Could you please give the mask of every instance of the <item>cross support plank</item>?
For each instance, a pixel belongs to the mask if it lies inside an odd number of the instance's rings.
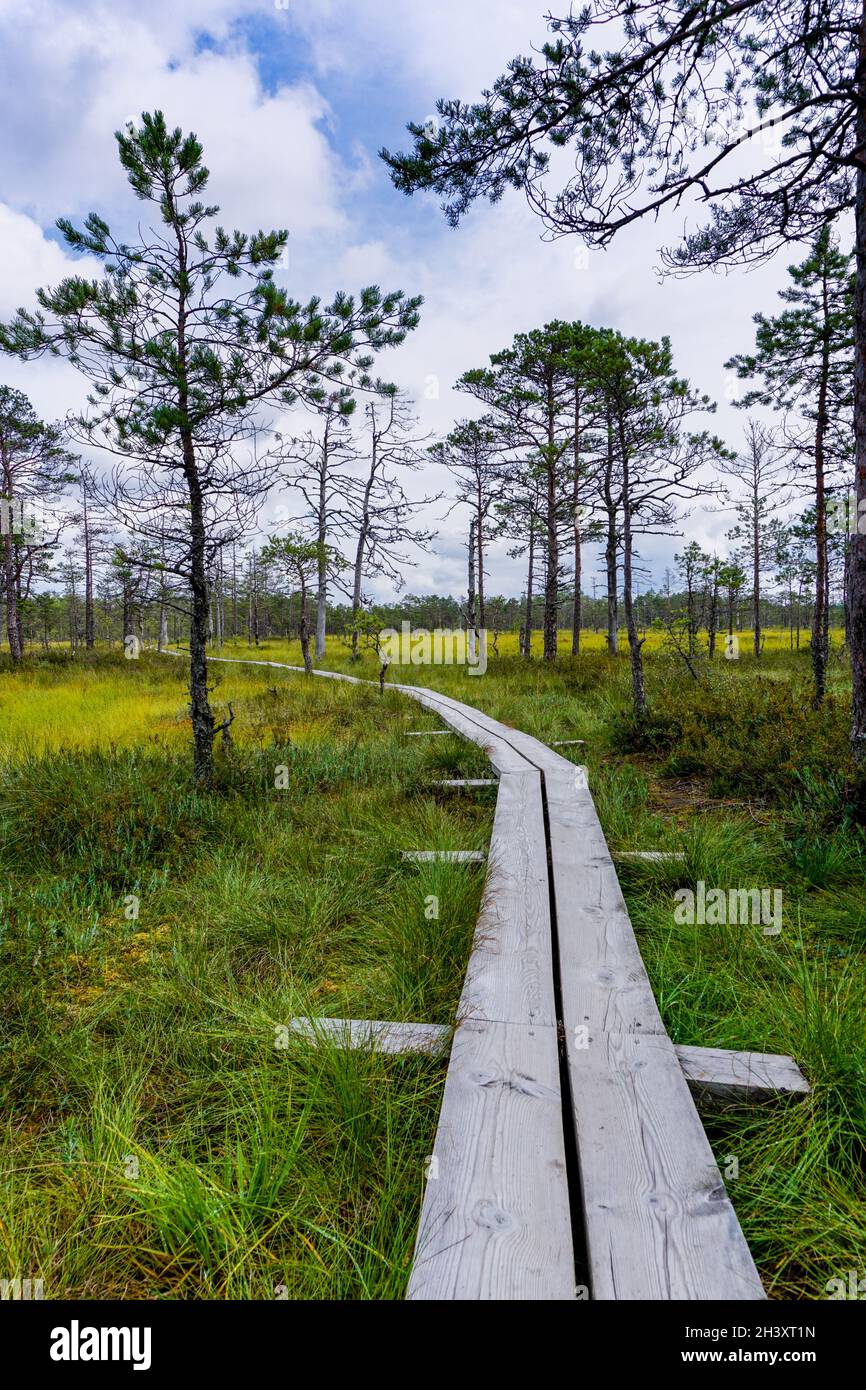
[[[431,784],[434,786],[448,788],[467,788],[494,787],[498,786],[498,779],[485,779],[445,779],[436,781]]]
[[[371,1020],[348,1020],[329,1018],[298,1017],[291,1020],[290,1027],[292,1031],[316,1043],[322,1040],[346,1049],[364,1049],[392,1055],[419,1053],[439,1056],[448,1050],[453,1030],[450,1026],[409,1022],[390,1022]]]
[[[447,851],[402,851],[401,856],[404,861],[421,862],[448,862],[457,863],[484,862],[486,858],[486,852],[473,850]]]
[[[675,1045],[675,1051],[684,1075],[694,1095],[722,1100],[751,1102],[772,1099],[780,1095],[805,1096],[810,1092],[810,1086],[794,1059],[790,1056],[737,1051],[722,1049]]]

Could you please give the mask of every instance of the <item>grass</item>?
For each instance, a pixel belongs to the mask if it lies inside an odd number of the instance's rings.
[[[3,790],[4,1026],[14,1039],[4,1078],[6,1212],[0,1212],[9,1275],[45,1276],[47,1293],[82,1292],[91,1296],[236,1297],[399,1297],[403,1289],[442,1083],[442,1063],[273,1046],[276,1026],[295,1014],[451,1021],[482,887],[478,870],[398,863],[397,849],[483,847],[490,831],[491,796],[436,799],[417,790],[435,776],[485,776],[481,751],[454,738],[402,739],[405,729],[436,726],[435,717],[391,693],[238,665],[219,666],[214,706],[237,708],[235,752],[221,759],[218,793],[199,803],[189,790],[183,663],[156,657],[69,662],[57,656],[0,679],[0,708],[8,734]],[[651,718],[639,727],[630,719],[628,658],[608,659],[599,634],[584,634],[583,654],[549,667],[519,658],[514,637],[503,635],[483,677],[453,666],[393,667],[388,680],[437,687],[547,741],[583,737],[586,747],[559,750],[586,768],[610,848],[684,851],[685,863],[621,862],[620,881],[668,1031],[678,1043],[794,1054],[813,1084],[809,1099],[706,1113],[709,1137],[768,1291],[777,1298],[824,1299],[828,1281],[861,1270],[866,1220],[866,915],[864,834],[838,811],[847,767],[848,680],[837,634],[825,709],[810,709],[808,649],[790,652],[785,633],[769,633],[760,663],[742,634],[739,661],[718,660],[698,684],[651,633],[646,662]],[[784,930],[774,938],[751,926],[678,925],[673,894],[700,881],[719,888],[781,888]],[[301,664],[297,643],[227,644],[222,655]],[[343,641],[329,639],[326,666],[375,679],[373,654],[354,665]],[[276,764],[290,768],[290,793],[272,789]],[[428,921],[420,906],[431,894],[440,897],[440,921]],[[127,896],[141,897],[138,922],[123,917]],[[97,715],[72,722],[74,706]]]
[[[402,848],[483,848],[489,837],[493,801],[485,796],[439,799],[423,789],[434,777],[477,772],[476,752],[455,739],[408,740],[402,734],[428,718],[395,694],[324,682],[273,680],[273,673],[235,668],[217,695],[235,702],[234,749],[219,756],[215,793],[201,797],[190,787],[182,671],[167,659],[103,657],[37,664],[0,680],[6,739],[0,800],[0,1007],[6,1045],[0,1065],[0,1262],[4,1277],[43,1278],[47,1298],[399,1298],[405,1285],[444,1076],[443,1062],[310,1047],[284,1028],[295,1015],[453,1021],[484,881],[479,868],[399,862]],[[287,768],[287,788],[275,787],[277,769]],[[43,725],[33,719],[36,708],[53,712]],[[438,919],[424,912],[435,895]]]
[[[651,633],[645,662],[652,717],[639,729],[630,717],[628,659],[609,660],[599,634],[584,634],[581,658],[563,657],[553,669],[518,658],[514,637],[501,638],[484,677],[446,666],[393,667],[388,679],[439,688],[549,742],[583,737],[587,746],[559,751],[588,767],[590,785],[611,849],[665,849],[686,853],[685,863],[622,862],[618,870],[637,936],[669,1033],[677,1043],[793,1054],[812,1082],[809,1099],[707,1113],[705,1119],[711,1143],[766,1287],[775,1298],[826,1299],[828,1281],[862,1269],[866,1216],[866,893],[866,837],[838,811],[848,766],[849,682],[836,633],[827,700],[821,712],[811,710],[809,649],[791,652],[786,633],[769,633],[760,662],[750,652],[748,634],[741,634],[739,661],[718,660],[699,684]],[[722,888],[778,887],[783,893],[783,931],[778,937],[765,937],[758,926],[677,925],[674,893],[700,882]],[[328,648],[328,667],[373,676],[373,657],[354,667],[337,639]],[[264,659],[299,661],[294,646],[268,641],[259,653]]]

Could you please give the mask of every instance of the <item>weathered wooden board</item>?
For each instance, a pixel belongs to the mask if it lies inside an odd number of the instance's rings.
[[[806,1096],[810,1091],[810,1085],[794,1059],[789,1056],[690,1046],[675,1045],[674,1049],[687,1082],[695,1095],[733,1101],[758,1101],[772,1099],[780,1095]]]
[[[556,1021],[553,981],[553,953],[544,822],[539,773],[532,771],[502,774],[489,849],[489,867],[483,902],[457,1017],[554,1026]]]
[[[570,1300],[576,1297],[574,1257],[564,1155],[556,1027],[466,1020],[456,1030],[425,1193],[407,1298],[415,1300]]]
[[[585,1048],[569,1045],[569,1069],[580,1160],[580,1171],[592,1295],[599,1300],[755,1300],[766,1296],[669,1037],[620,1031],[595,1034]]]
[[[486,855],[485,851],[470,850],[466,851],[401,851],[401,857],[404,861],[423,862],[450,862],[457,863],[484,862]]]
[[[612,858],[620,860],[629,860],[651,862],[684,862],[686,858],[686,853],[661,851],[625,851],[621,850],[612,852]]]
[[[413,1298],[574,1298],[573,1250],[562,1126],[564,1110],[576,1135],[593,1297],[605,1299],[756,1299],[764,1296],[753,1262],[726,1194],[675,1050],[663,1027],[582,769],[536,740],[436,691],[400,688],[456,731],[483,747],[501,775],[486,894],[463,994],[446,1083],[431,1176],[427,1184],[409,1294]],[[554,898],[570,1096],[560,1095],[552,957],[551,888]]]
[[[559,956],[564,1006],[567,983],[567,1007],[563,1021],[569,1031],[580,1025],[595,1033],[610,1030],[661,1034],[665,1031],[637,944],[612,859],[608,851],[590,792],[576,780],[573,767],[566,773],[545,773],[554,893],[557,913]]]
[[[440,779],[432,783],[433,786],[448,788],[485,788],[498,786],[498,779]]]
[[[418,730],[406,731],[406,737],[422,737],[438,735],[447,735],[452,732],[447,729],[430,729],[428,730]]]
[[[562,1017],[566,1035],[592,1294],[596,1299],[754,1299],[765,1295],[673,1047],[662,1023],[590,794],[565,774],[545,773],[559,955]]]
[[[297,1017],[291,1020],[290,1029],[315,1043],[323,1039],[339,1047],[349,1049],[364,1049],[394,1055],[417,1053],[440,1055],[448,1050],[453,1030],[450,1026],[420,1023]]]

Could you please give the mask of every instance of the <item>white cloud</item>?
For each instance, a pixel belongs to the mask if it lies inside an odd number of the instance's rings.
[[[128,221],[138,212],[117,159],[112,132],[130,116],[155,106],[200,135],[225,223],[248,229],[285,225],[291,232],[288,286],[299,297],[372,283],[426,296],[421,325],[400,350],[381,358],[381,374],[395,377],[416,397],[424,428],[444,433],[456,416],[476,411],[473,401],[451,390],[456,377],[522,332],[553,318],[579,318],[643,337],[671,336],[678,368],[721,403],[712,426],[736,445],[743,421],[725,400],[724,358],[751,345],[754,309],[771,309],[785,274],[782,260],[755,273],[658,283],[654,271],[659,243],[677,238],[682,219],[634,225],[606,253],[590,251],[586,268],[578,268],[574,240],[542,243],[539,224],[517,194],[493,208],[479,204],[453,232],[430,197],[410,202],[391,188],[375,147],[393,131],[393,104],[406,102],[405,120],[431,114],[437,95],[474,99],[510,58],[544,37],[541,0],[437,0],[436,5],[392,0],[298,0],[281,10],[269,0],[114,1],[0,0],[0,116],[6,137],[0,150],[0,315],[31,301],[35,286],[59,280],[73,264],[44,232],[58,214],[96,210]],[[234,22],[253,16],[283,22],[297,38],[291,77],[263,89],[256,57],[245,47]],[[0,377],[23,387],[45,413],[54,415],[81,399],[82,379],[59,363],[0,364]],[[463,525],[456,515],[444,524],[440,554],[423,560],[409,587],[461,588],[465,580],[457,548]],[[499,548],[490,589],[517,589],[523,569]],[[676,541],[646,544],[659,575]],[[365,120],[353,122],[344,97],[357,86]],[[694,518],[694,534],[718,535],[719,518]],[[420,477],[411,484],[417,495],[440,488],[441,480]],[[376,92],[384,102],[381,137],[377,129]],[[336,154],[336,136],[350,153],[348,164]],[[367,148],[359,143],[358,129],[369,131]],[[217,44],[200,46],[203,31]]]
[[[124,175],[118,164],[113,132],[143,110],[164,109],[169,120],[196,131],[204,143],[214,191],[228,223],[291,226],[295,233],[333,231],[341,226],[339,169],[322,126],[328,115],[327,103],[308,81],[284,86],[271,96],[263,91],[254,57],[235,40],[222,51],[195,51],[193,37],[199,26],[218,33],[228,18],[260,6],[238,4],[106,7],[34,4],[22,15],[0,12],[0,33],[4,42],[0,59],[0,117],[7,135],[0,150],[0,182],[7,202],[50,224],[60,212],[131,207]],[[27,81],[28,99],[22,100],[22,79]]]

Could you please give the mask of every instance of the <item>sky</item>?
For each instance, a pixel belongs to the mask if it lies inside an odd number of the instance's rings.
[[[433,194],[409,198],[395,190],[377,150],[407,148],[406,121],[432,118],[438,96],[474,100],[513,57],[545,41],[544,0],[160,0],[64,0],[0,0],[0,319],[34,302],[34,291],[69,274],[94,272],[66,250],[53,224],[59,215],[78,221],[95,209],[119,232],[133,232],[140,211],[118,163],[113,132],[142,111],[162,108],[170,122],[197,132],[211,173],[209,196],[221,206],[221,222],[247,230],[277,227],[290,230],[289,257],[277,274],[297,300],[372,284],[425,296],[420,327],[378,365],[416,401],[422,429],[440,438],[474,403],[451,388],[457,378],[522,333],[553,319],[576,319],[643,337],[671,336],[677,369],[718,402],[718,412],[704,422],[734,448],[742,444],[744,416],[732,403],[740,387],[722,365],[730,355],[752,347],[754,311],[774,312],[786,275],[786,256],[755,270],[660,281],[658,249],[682,233],[684,213],[632,225],[605,252],[584,249],[573,237],[545,242],[539,222],[516,191],[494,207],[479,202],[456,230],[448,227]],[[405,577],[408,592],[465,593],[464,518],[441,503],[425,519],[437,537]],[[25,363],[0,360],[0,381],[25,391],[44,418],[59,418],[83,403],[87,384],[75,369],[58,360]],[[502,543],[489,553],[488,593],[519,594],[524,570]],[[702,510],[683,523],[686,537],[723,552],[729,516]],[[682,541],[647,537],[642,544],[644,584],[659,583]],[[432,466],[406,490],[427,495],[448,485]],[[585,559],[588,591],[602,569],[591,547]]]

